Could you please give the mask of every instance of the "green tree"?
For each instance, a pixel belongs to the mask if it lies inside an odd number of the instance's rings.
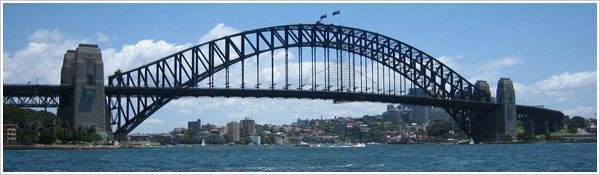
[[[536,139],[535,136],[525,133],[518,133],[517,138],[519,140],[525,142],[534,141]]]
[[[585,119],[583,117],[579,116],[575,116],[567,121],[567,128],[571,131],[572,128],[575,128],[575,131],[578,128],[585,128]]]
[[[442,136],[447,134],[453,129],[453,125],[452,122],[448,121],[439,121],[433,123],[428,127],[427,128],[427,134],[430,136]]]

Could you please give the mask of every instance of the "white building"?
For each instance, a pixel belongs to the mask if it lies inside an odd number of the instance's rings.
[[[250,136],[251,142],[257,145],[261,145],[261,137],[259,136]]]

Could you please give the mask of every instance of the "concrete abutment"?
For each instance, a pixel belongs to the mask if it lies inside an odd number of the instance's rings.
[[[61,70],[61,85],[73,85],[73,91],[67,99],[61,101],[66,103],[58,109],[58,114],[62,118],[70,123],[72,127],[76,128],[81,127],[86,129],[93,128],[104,140],[111,139],[113,136],[110,125],[110,119],[106,110],[106,100],[104,90],[104,83],[103,64],[101,51],[97,45],[85,44],[79,44],[76,50],[68,50],[65,54],[63,61],[63,66]]]

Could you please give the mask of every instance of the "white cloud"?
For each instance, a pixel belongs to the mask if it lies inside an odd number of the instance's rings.
[[[161,40],[156,42],[153,40],[142,40],[133,45],[124,45],[119,52],[118,50],[112,48],[104,49],[102,51],[104,64],[105,76],[112,75],[117,69],[124,70],[129,70],[146,64],[187,48],[192,46],[190,43],[179,45]]]
[[[108,41],[109,37],[106,35],[100,32],[97,32],[96,34],[97,40],[96,38],[97,43],[101,43],[107,41]]]
[[[159,119],[148,119],[144,121],[147,123],[156,124],[160,124],[164,123],[164,121]]]
[[[483,80],[488,81],[488,83],[496,81],[500,78],[501,72],[505,68],[525,63],[524,60],[518,57],[514,56],[507,57],[503,57],[499,59],[488,61],[481,63],[474,63],[461,61],[464,57],[464,55],[460,54],[456,56],[441,56],[435,59],[440,61],[455,71],[459,74],[465,77],[468,81],[472,82],[476,82],[478,80]]]
[[[576,103],[587,95],[583,95],[583,90],[595,89],[597,86],[597,71],[584,71],[572,73],[565,72],[558,75],[550,76],[546,79],[533,83],[523,84],[519,82],[513,82],[518,104],[535,105],[551,105],[556,107],[566,103]],[[486,80],[490,85],[490,90],[493,92],[491,96],[495,96],[496,82],[507,68],[517,65],[524,64],[526,60],[513,56],[505,57],[495,60],[478,63],[472,63],[461,60],[462,55],[456,56],[441,56],[438,59],[460,74],[467,78],[470,82],[474,82],[478,80]]]
[[[596,71],[585,71],[583,72],[571,73],[567,72],[557,75],[552,76],[549,78],[529,85],[525,85],[513,82],[515,88],[517,99],[529,103],[537,103],[552,102],[556,103],[573,101],[577,99],[576,95],[582,90],[589,89],[595,89],[597,86]]]
[[[545,90],[553,90],[558,91],[569,90],[573,90],[583,88],[592,88],[596,86],[597,82],[597,71],[587,71],[574,73],[565,72],[559,75],[556,75],[535,84],[535,87]]]
[[[569,109],[563,110],[563,112],[565,115],[574,116],[582,116],[587,118],[590,117],[596,117],[596,108],[588,106],[580,106],[578,107],[573,109]]]
[[[175,100],[169,103],[166,107],[167,110],[177,110],[179,115],[183,115],[181,120],[191,120],[196,118],[200,118],[204,121],[223,125],[228,122],[241,120],[245,117],[251,117],[259,121],[267,121],[258,124],[289,124],[299,118],[309,118],[314,119],[323,116],[326,118],[333,118],[333,116],[354,117],[361,117],[366,114],[381,114],[386,108],[384,104],[380,103],[352,103],[334,104],[329,100],[286,99],[286,100],[265,98],[224,98],[219,97],[215,98],[187,98]]]
[[[4,55],[3,75],[4,83],[8,83],[23,84],[29,82],[29,81],[33,83],[37,80],[39,84],[58,84],[60,77],[60,69],[62,65],[62,61],[65,51],[75,49],[79,43],[90,43],[90,39],[77,39],[69,38],[63,39],[63,34],[57,30],[50,31],[44,30],[38,30],[29,36],[28,38],[34,41],[29,42],[26,47],[17,51],[13,54],[8,54]]]
[[[482,63],[480,65],[472,66],[468,67],[474,67],[474,69],[468,70],[466,71],[467,75],[470,75],[468,79],[471,82],[475,82],[478,80],[485,80],[489,82],[494,82],[500,79],[502,69],[524,63],[522,59],[518,57],[504,57],[499,59],[488,62]]]
[[[209,41],[229,35],[239,33],[240,31],[234,28],[225,26],[224,23],[219,23],[207,34],[203,36],[199,39],[198,43],[204,43],[208,41]]]
[[[459,59],[465,57],[462,54],[454,57],[450,56],[441,56],[437,58],[436,59],[440,61],[447,66],[456,71],[458,71],[460,68],[460,64],[456,63],[455,59]]]
[[[28,39],[35,42],[52,41],[58,41],[62,39],[63,38],[63,34],[59,31],[56,29],[55,29],[51,31],[45,30],[36,30],[33,34],[28,37]]]
[[[498,60],[491,61],[490,63],[485,64],[480,68],[481,70],[480,71],[492,70],[496,70],[501,69],[505,67],[513,66],[514,65],[521,64],[524,62],[521,58],[512,56],[514,57],[505,57]]]

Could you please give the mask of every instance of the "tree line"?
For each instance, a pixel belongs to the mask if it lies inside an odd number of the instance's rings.
[[[35,144],[56,144],[79,143],[85,142],[90,143],[97,143],[102,140],[101,136],[96,133],[94,128],[83,128],[81,127],[73,128],[68,121],[63,120],[55,114],[47,111],[38,111],[26,108],[21,108],[11,105],[3,104],[3,124],[15,124],[17,131],[17,143],[26,145]]]

